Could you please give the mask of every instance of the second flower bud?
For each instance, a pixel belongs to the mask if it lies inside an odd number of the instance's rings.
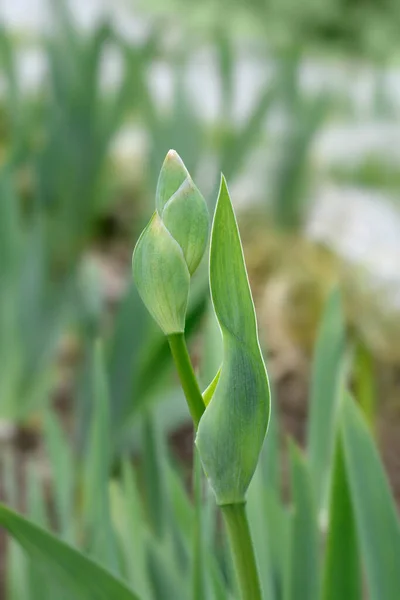
[[[205,200],[191,178],[179,155],[171,149],[167,155],[161,170],[156,191],[156,210],[137,243],[132,258],[133,276],[142,300],[153,317],[166,335],[184,332],[185,322],[189,292],[190,278],[199,264],[206,248],[209,228],[209,217]]]

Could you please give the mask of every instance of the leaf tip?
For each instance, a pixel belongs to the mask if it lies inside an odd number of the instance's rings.
[[[230,197],[227,182],[225,177],[223,173],[221,173],[220,186],[218,197],[218,202],[219,202],[221,198],[227,197],[230,202]]]

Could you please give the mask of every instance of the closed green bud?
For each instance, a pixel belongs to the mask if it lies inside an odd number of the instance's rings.
[[[207,244],[209,224],[208,212],[204,199],[192,180],[181,159],[175,151],[169,150],[161,170],[156,191],[156,210],[137,243],[132,258],[133,276],[140,295],[148,310],[166,335],[184,332],[185,320],[189,293],[190,277],[195,271],[201,260]]]

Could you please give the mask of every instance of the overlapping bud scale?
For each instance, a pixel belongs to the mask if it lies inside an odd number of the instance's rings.
[[[156,209],[150,221],[137,242],[132,259],[133,276],[142,300],[153,317],[166,335],[184,332],[190,281],[190,277],[199,265],[207,245],[209,225],[209,218],[205,200],[195,185],[182,161],[176,152],[171,150],[167,155],[161,170],[156,191]]]

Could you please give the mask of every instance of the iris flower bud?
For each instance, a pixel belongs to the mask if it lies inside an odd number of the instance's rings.
[[[194,272],[202,259],[207,244],[209,225],[209,218],[205,200],[193,182],[183,162],[175,151],[169,150],[161,170],[156,191],[156,209],[149,223],[142,233],[136,245],[132,260],[133,276],[141,298],[152,316],[166,335],[184,332],[187,306],[189,293],[190,277]]]

